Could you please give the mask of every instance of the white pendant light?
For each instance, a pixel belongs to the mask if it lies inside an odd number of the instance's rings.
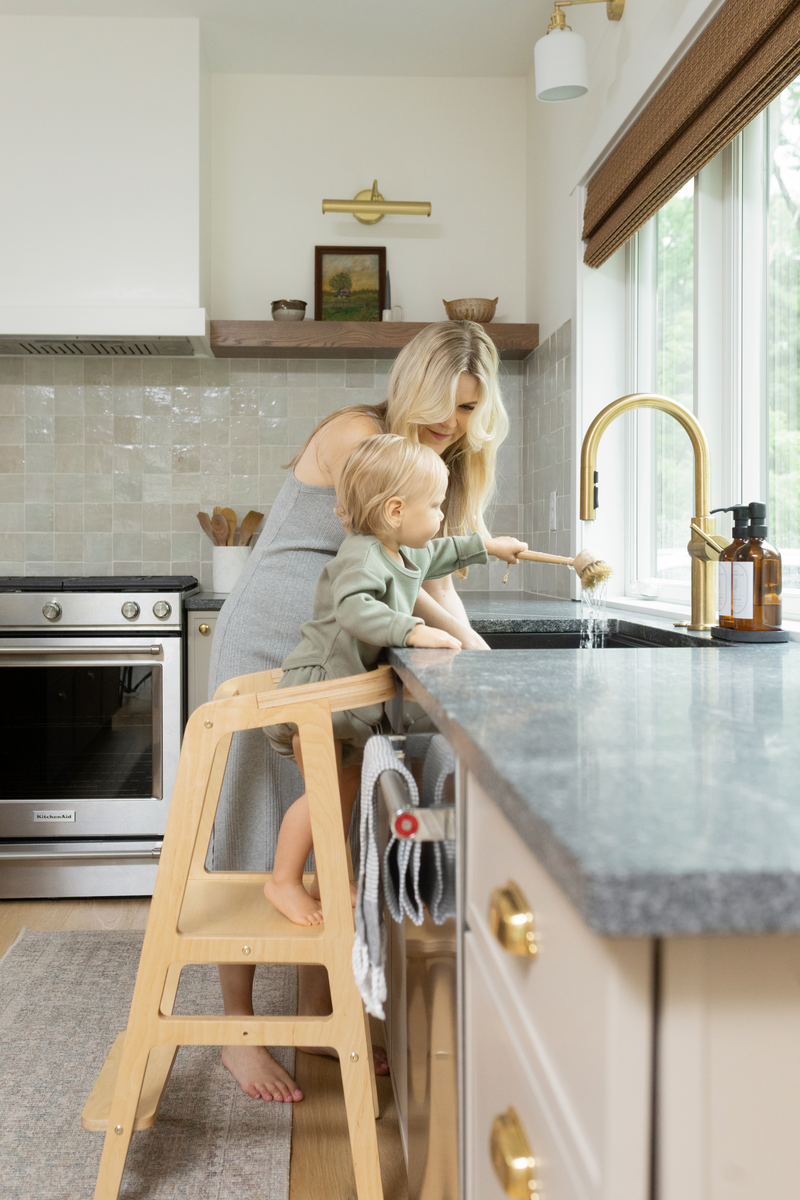
[[[573,31],[566,24],[563,7],[601,2],[603,0],[555,0],[554,9],[546,36],[537,41],[534,48],[535,82],[536,98],[544,102],[557,102],[575,99],[586,94],[589,90],[586,48],[584,39]],[[619,21],[623,16],[625,0],[605,0],[608,20]]]
[[[534,47],[535,85],[537,99],[546,102],[557,102],[575,99],[588,93],[588,71],[585,39],[568,28],[555,28],[537,42]]]

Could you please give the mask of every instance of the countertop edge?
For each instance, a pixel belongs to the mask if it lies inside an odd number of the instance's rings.
[[[412,698],[424,708],[462,761],[595,933],[612,937],[772,934],[800,931],[800,873],[699,872],[676,875],[650,874],[615,876],[600,876],[585,872],[573,854],[556,838],[547,822],[534,813],[492,761],[409,668],[391,651],[388,659]]]

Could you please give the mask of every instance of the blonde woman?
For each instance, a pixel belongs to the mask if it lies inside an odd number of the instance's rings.
[[[488,533],[483,514],[494,487],[496,455],[509,427],[498,384],[498,355],[493,343],[479,325],[467,322],[447,322],[428,326],[399,354],[389,379],[387,400],[380,405],[344,408],[321,423],[289,465],[290,470],[246,568],[219,614],[213,644],[209,696],[227,678],[277,667],[298,642],[300,625],[311,617],[318,576],[337,552],[346,534],[334,511],[338,479],[351,452],[363,439],[387,431],[431,447],[449,467],[449,485],[443,508],[442,534]],[[271,870],[283,814],[303,792],[302,776],[294,763],[278,756],[260,730],[234,735],[214,832],[213,867],[218,870]],[[224,1047],[222,1061],[248,1095],[266,1100],[301,1100],[301,1090],[264,1047]],[[488,649],[471,627],[451,577],[426,581],[414,607],[414,616],[458,639],[465,649]],[[219,967],[226,1015],[252,1015],[253,967],[228,965]],[[329,1011],[325,971],[315,967],[299,968],[299,1013],[311,1014]],[[376,1051],[376,1069],[383,1074],[388,1070],[381,1052]]]

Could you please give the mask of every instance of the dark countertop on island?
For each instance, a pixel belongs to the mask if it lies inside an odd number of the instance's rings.
[[[718,645],[705,634],[673,631],[684,645],[651,648],[502,650],[491,653],[394,649],[389,655],[409,694],[424,706],[463,761],[595,931],[619,936],[800,931],[800,645]],[[479,630],[576,628],[580,621],[580,605],[519,596],[471,597],[466,593],[471,619]],[[672,622],[609,610],[609,618],[667,631]]]

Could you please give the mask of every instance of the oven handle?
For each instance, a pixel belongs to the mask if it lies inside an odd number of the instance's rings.
[[[90,646],[72,647],[60,647],[56,645],[49,645],[45,647],[0,647],[0,659],[5,654],[24,655],[44,655],[63,654],[78,658],[97,654],[117,657],[122,654],[138,653],[142,654],[159,655],[163,650],[162,644],[152,644],[146,648],[140,644],[125,645],[116,646],[94,647]]]
[[[0,861],[8,861],[31,860],[44,861],[70,859],[146,858],[159,859],[162,847],[157,846],[149,850],[129,850],[111,851],[107,849],[95,851],[61,851],[45,854],[37,851],[15,853],[11,852],[0,852]]]

